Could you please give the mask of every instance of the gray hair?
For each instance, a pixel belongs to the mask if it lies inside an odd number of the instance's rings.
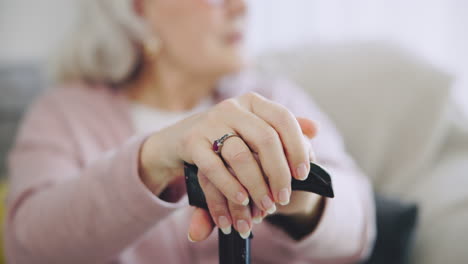
[[[76,20],[66,39],[61,45],[58,53],[52,57],[50,68],[53,81],[60,83],[75,81],[88,81],[97,83],[118,84],[127,80],[136,70],[141,63],[142,57],[142,47],[145,40],[150,34],[144,22],[134,9],[134,0],[79,0],[79,6]]]

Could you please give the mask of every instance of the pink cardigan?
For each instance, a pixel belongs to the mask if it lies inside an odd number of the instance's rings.
[[[190,212],[186,197],[176,203],[168,203],[152,195],[140,181],[137,169],[138,152],[145,137],[135,136],[129,114],[129,103],[122,94],[104,86],[94,87],[79,84],[51,90],[35,102],[26,115],[9,159],[10,179],[10,192],[8,198],[8,217],[5,232],[7,257],[10,263],[21,264],[42,263],[46,264],[101,263],[143,264],[168,263],[217,263],[217,232],[213,232],[207,241],[193,244],[187,240],[187,234]],[[261,78],[248,73],[223,80],[215,92],[217,102],[252,91],[285,105],[295,114],[317,120],[320,125],[319,136],[312,141],[319,162],[330,170],[333,178],[336,198],[327,201],[324,213],[316,231],[300,241],[295,241],[280,229],[266,222],[254,226],[255,237],[252,243],[252,259],[255,264],[344,263],[355,262],[368,255],[373,245],[375,234],[375,218],[371,187],[369,182],[346,153],[340,137],[327,117],[321,113],[306,92],[283,79]]]

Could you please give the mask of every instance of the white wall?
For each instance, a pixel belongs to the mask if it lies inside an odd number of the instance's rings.
[[[465,105],[468,112],[468,1],[464,0],[286,0],[250,0],[253,16],[253,40],[251,47],[254,52],[267,48],[278,48],[305,41],[324,42],[334,42],[360,40],[373,40],[377,39],[394,42],[406,48],[458,77],[457,87],[455,96],[457,100]]]
[[[0,61],[5,61],[32,60],[44,58],[54,47],[67,27],[73,14],[73,5],[74,0],[0,0]]]
[[[459,65],[468,65],[468,34],[465,29],[468,24],[468,1],[462,0],[286,0],[249,0],[251,7],[252,25],[250,48],[254,53],[261,50],[282,47],[306,41],[347,41],[355,39],[388,39],[404,45],[446,67],[459,67]],[[0,0],[0,59],[35,58],[44,56],[58,40],[73,16],[74,0]],[[467,58],[462,61],[460,57]]]

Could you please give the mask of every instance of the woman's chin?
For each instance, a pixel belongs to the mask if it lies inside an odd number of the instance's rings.
[[[218,69],[217,74],[220,78],[224,77],[228,75],[232,75],[241,72],[244,68],[244,66],[239,64],[235,65],[230,65],[229,67],[225,67],[222,69]]]
[[[226,74],[235,73],[240,71],[246,67],[247,63],[247,61],[245,57],[237,54],[229,57],[226,61],[224,68],[226,72]]]
[[[217,58],[212,57],[211,59],[205,61],[205,67],[203,67],[208,75],[215,75],[221,77],[227,75],[234,74],[243,70],[247,66],[247,61],[245,57],[238,54],[234,54],[230,53],[231,54],[225,54],[222,56],[217,56]]]

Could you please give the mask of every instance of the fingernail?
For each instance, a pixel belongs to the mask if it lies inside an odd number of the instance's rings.
[[[252,214],[253,220],[252,220],[254,224],[260,224],[262,221],[263,220],[262,215],[262,210],[258,208],[260,207],[254,206],[252,209]]]
[[[275,204],[273,204],[273,205],[269,210],[268,208],[267,213],[271,215],[275,213],[277,209]]]
[[[247,239],[250,235],[251,231],[250,232],[250,228],[248,224],[245,220],[238,220],[237,223],[237,229],[240,235],[243,239]]]
[[[301,180],[306,180],[308,178],[308,174],[306,165],[307,164],[303,163],[296,169],[297,177]]]
[[[276,207],[271,198],[267,195],[266,194],[262,200],[262,204],[265,210],[270,214],[274,213],[276,211]]]
[[[262,223],[263,219],[261,216],[256,216],[258,217],[254,217],[252,221],[256,224],[258,224]]]
[[[279,200],[280,204],[284,206],[289,204],[290,200],[290,193],[288,188],[283,188],[279,193]]]
[[[239,192],[236,197],[236,198],[243,206],[247,206],[249,203],[249,198],[244,194],[245,193]]]
[[[229,235],[231,232],[232,231],[230,222],[229,221],[226,216],[220,216],[218,219],[218,223],[221,230],[224,234]]]
[[[230,226],[226,228],[221,228],[221,231],[226,235],[227,235],[231,234],[232,230],[231,226]]]
[[[197,242],[195,241],[191,238],[190,231],[187,236],[189,241],[193,243]]]

